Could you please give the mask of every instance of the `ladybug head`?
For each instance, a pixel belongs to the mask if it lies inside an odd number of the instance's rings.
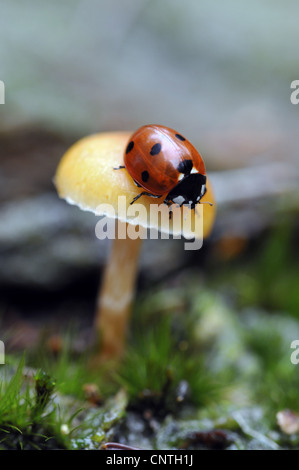
[[[181,206],[185,204],[187,205],[191,205],[191,209],[194,209],[206,192],[206,176],[199,173],[190,173],[180,180],[178,184],[169,192],[164,201],[165,203],[172,202]]]

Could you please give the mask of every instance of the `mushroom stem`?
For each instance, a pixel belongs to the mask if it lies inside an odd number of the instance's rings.
[[[126,339],[128,321],[134,296],[136,275],[137,275],[139,254],[142,241],[141,237],[134,239],[118,239],[117,234],[118,230],[116,230],[116,237],[113,241],[109,260],[107,265],[99,295],[95,320],[95,325],[100,343],[100,355],[101,359],[115,359],[120,358],[123,353]],[[126,225],[118,228],[127,230],[127,224],[118,220],[116,223]]]

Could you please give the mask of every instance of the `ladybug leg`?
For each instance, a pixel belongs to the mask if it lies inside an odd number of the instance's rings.
[[[159,198],[162,196],[160,195],[154,195],[150,193],[146,192],[142,192],[136,196],[131,202],[130,205],[131,205],[142,196],[144,195],[154,198]]]
[[[169,210],[169,220],[173,219],[172,218],[172,202],[166,198],[165,198],[163,202],[164,202],[164,204],[168,206]]]
[[[200,204],[210,204],[208,205],[212,206],[214,205],[210,202],[204,201],[206,202],[201,202],[201,198],[206,194],[207,190],[206,186],[203,193],[201,196],[199,201],[197,202]]]
[[[118,167],[114,167],[113,170],[118,170],[123,169],[126,167],[124,166],[120,166]]]

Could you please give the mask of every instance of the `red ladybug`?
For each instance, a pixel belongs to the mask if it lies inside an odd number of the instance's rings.
[[[206,173],[204,163],[199,153],[187,139],[173,129],[159,125],[147,125],[138,129],[131,137],[125,150],[124,161],[125,165],[118,168],[126,168],[136,185],[145,189],[132,200],[131,204],[144,195],[157,198],[164,196],[164,203],[168,205],[174,203],[180,206],[184,204],[190,205],[193,210],[206,192]]]

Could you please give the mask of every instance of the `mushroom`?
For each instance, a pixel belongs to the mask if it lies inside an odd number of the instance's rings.
[[[180,207],[172,205],[172,217],[147,217],[153,208],[160,208],[169,211],[168,207],[156,199],[145,196],[138,199],[138,204],[129,204],[140,192],[133,180],[126,170],[114,171],[114,169],[123,166],[124,153],[130,137],[131,132],[108,132],[92,135],[81,139],[70,148],[61,159],[54,180],[59,196],[71,204],[77,205],[80,209],[93,212],[97,215],[106,215],[105,223],[110,227],[113,240],[110,255],[99,294],[95,319],[95,326],[100,347],[100,355],[102,359],[117,359],[121,357],[124,349],[128,321],[134,296],[135,282],[138,269],[138,261],[142,239],[147,235],[146,229],[158,230],[167,237],[172,233],[174,237],[196,238],[206,237],[211,231],[215,216],[215,203],[209,179],[207,178],[207,191],[202,200],[214,204],[198,204],[195,211],[185,206]],[[103,228],[103,221],[101,220],[97,229]],[[182,223],[189,217],[189,224]]]

